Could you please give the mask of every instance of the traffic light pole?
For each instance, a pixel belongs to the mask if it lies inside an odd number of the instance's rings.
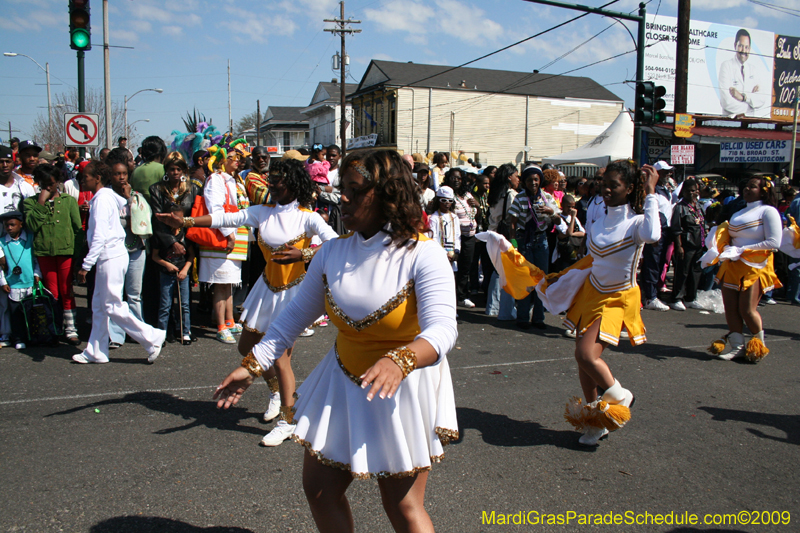
[[[85,53],[83,50],[77,51],[78,83],[78,112],[85,112],[85,96],[84,73],[84,63]],[[79,150],[81,158],[85,158],[85,148],[81,147]]]
[[[638,23],[637,62],[636,82],[644,81],[644,61],[646,25],[645,21],[646,15],[646,4],[643,2],[639,4],[638,16],[631,14],[606,10],[601,7],[597,8],[548,0],[524,0],[528,2],[547,5],[602,15],[612,18],[633,21]],[[634,122],[634,138],[633,159],[640,162],[642,147],[642,135],[641,126]]]

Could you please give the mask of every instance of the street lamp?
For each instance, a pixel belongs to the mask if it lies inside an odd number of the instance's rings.
[[[129,97],[125,96],[124,99],[124,112],[125,134],[126,138],[129,134],[128,130],[127,111],[127,105],[128,101],[141,92],[150,91],[161,93],[164,91],[160,88],[155,88],[153,89],[143,89],[136,92]]]
[[[46,63],[45,67],[43,67],[35,60],[31,57],[25,54],[6,52],[3,55],[7,57],[13,57],[20,56],[28,58],[46,73],[48,108],[48,128],[49,126],[48,137],[52,134],[52,127],[53,129],[52,118],[51,93],[49,63]]]

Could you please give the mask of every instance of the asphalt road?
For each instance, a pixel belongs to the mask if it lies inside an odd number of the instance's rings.
[[[462,439],[445,448],[445,460],[432,468],[425,502],[438,532],[525,531],[800,531],[800,418],[798,411],[800,309],[781,304],[762,308],[771,355],[757,365],[714,360],[703,349],[725,330],[722,315],[644,311],[649,344],[610,350],[606,358],[618,379],[638,397],[630,424],[588,452],[577,445],[578,434],[562,419],[566,399],[580,393],[571,341],[561,336],[558,317],[547,315],[548,332],[524,332],[484,317],[479,310],[460,310],[460,339],[450,356]],[[316,531],[301,486],[302,446],[289,442],[271,450],[257,446],[261,436],[273,426],[260,421],[269,393],[262,381],[250,388],[239,407],[222,413],[209,402],[214,387],[240,360],[235,347],[214,342],[211,330],[196,329],[200,341],[190,347],[168,345],[155,365],[146,365],[144,350],[131,342],[113,353],[110,365],[80,365],[71,363],[72,347],[1,349],[0,402],[0,530],[34,532],[223,532]],[[390,532],[375,481],[355,481],[348,492],[358,531]],[[336,333],[332,326],[298,341],[293,364],[299,381],[306,377],[332,344]],[[729,524],[702,526],[705,514],[735,514],[750,521],[791,520],[783,525]],[[580,525],[581,514],[590,514],[624,521],[616,525]],[[534,524],[544,514],[560,514],[571,522],[567,525]],[[700,524],[690,528],[678,525],[686,513],[697,515]],[[656,514],[667,515],[672,525],[654,524]],[[648,519],[647,525],[625,524]]]

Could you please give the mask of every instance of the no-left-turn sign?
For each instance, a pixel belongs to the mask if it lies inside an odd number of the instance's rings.
[[[65,135],[65,140],[64,145],[74,147],[99,147],[98,130],[99,114],[87,113],[64,113]]]

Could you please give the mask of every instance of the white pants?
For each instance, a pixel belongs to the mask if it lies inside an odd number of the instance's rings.
[[[166,335],[166,331],[156,329],[134,317],[130,311],[128,305],[122,298],[125,277],[128,267],[129,257],[127,253],[121,256],[105,260],[99,260],[95,266],[96,276],[92,307],[92,329],[88,343],[83,353],[88,359],[98,361],[108,361],[109,327],[110,319],[147,350],[148,354],[153,353],[154,349],[162,344]]]

